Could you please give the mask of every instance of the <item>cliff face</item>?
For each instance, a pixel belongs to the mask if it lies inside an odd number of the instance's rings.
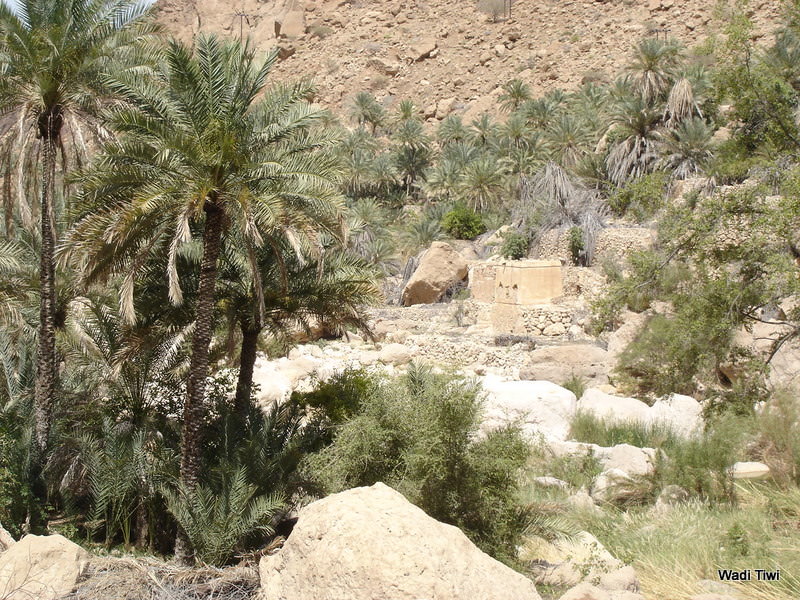
[[[520,0],[512,3],[511,18],[494,20],[484,9],[504,5],[503,0],[240,0],[162,0],[157,4],[158,18],[172,35],[187,41],[199,31],[211,31],[233,36],[249,36],[263,49],[280,46],[283,59],[276,68],[277,78],[313,77],[320,89],[319,101],[337,110],[356,92],[367,89],[390,104],[395,97],[413,99],[430,117],[454,110],[466,110],[468,118],[494,105],[498,86],[516,76],[526,81],[537,95],[554,88],[574,89],[587,79],[604,79],[620,71],[634,46],[643,36],[670,35],[690,47],[720,31],[722,23],[712,1],[706,0]],[[767,39],[781,21],[778,0],[751,0],[749,10],[759,39]]]

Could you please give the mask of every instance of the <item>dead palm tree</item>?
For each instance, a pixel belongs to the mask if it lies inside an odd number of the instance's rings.
[[[109,118],[121,135],[120,143],[105,146],[97,161],[82,174],[81,216],[70,234],[69,247],[76,253],[86,281],[100,280],[115,272],[123,272],[121,310],[128,320],[134,320],[133,292],[138,269],[155,256],[164,258],[171,302],[178,305],[183,299],[176,259],[181,248],[197,234],[202,240],[202,254],[195,306],[195,319],[181,439],[181,483],[189,491],[197,486],[201,472],[202,429],[210,344],[212,339],[219,256],[226,240],[235,239],[249,259],[257,290],[262,288],[255,259],[257,250],[273,236],[282,236],[293,244],[304,238],[312,240],[321,232],[338,235],[343,204],[336,185],[341,169],[330,151],[335,139],[330,128],[316,127],[324,121],[325,113],[306,102],[313,89],[306,83],[266,89],[267,78],[277,54],[257,62],[254,48],[248,43],[224,42],[213,36],[199,36],[193,51],[174,41],[167,47],[162,68],[155,75],[130,73],[116,80],[113,87],[132,107],[116,109]],[[175,553],[185,559],[186,540],[179,539]]]

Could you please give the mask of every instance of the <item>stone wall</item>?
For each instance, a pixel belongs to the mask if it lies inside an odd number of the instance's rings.
[[[655,231],[645,227],[607,227],[598,233],[593,264],[600,265],[605,260],[620,260],[624,258],[633,250],[641,250],[651,247],[655,240]],[[569,265],[572,261],[571,254],[569,248],[569,237],[566,231],[552,230],[543,236],[538,246],[534,251],[536,257],[545,260],[559,260]]]
[[[574,319],[575,307],[548,304],[529,306],[495,303],[484,303],[470,300],[469,313],[475,317],[476,323],[479,327],[489,328],[496,334],[507,334],[529,336],[561,336],[567,334]]]

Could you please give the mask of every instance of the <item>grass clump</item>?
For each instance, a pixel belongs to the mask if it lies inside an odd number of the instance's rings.
[[[617,421],[609,419],[601,419],[589,412],[579,411],[573,420],[571,426],[571,437],[577,441],[596,444],[600,446],[607,447],[622,444],[628,444],[638,447],[648,447],[652,448],[673,447],[678,443],[678,438],[668,426],[657,424],[643,424],[632,421]]]
[[[615,511],[598,514],[585,513],[575,516],[587,530],[592,532],[612,554],[635,567],[640,580],[643,594],[649,598],[673,598],[683,600],[704,591],[695,583],[703,579],[718,581],[717,569],[781,568],[781,582],[746,582],[739,587],[744,597],[753,600],[788,600],[800,597],[800,555],[796,550],[800,542],[800,532],[776,506],[790,506],[798,500],[796,489],[787,493],[764,486],[737,485],[737,493],[740,500],[738,507],[693,502],[677,506],[658,514],[644,510]]]
[[[573,374],[560,386],[570,391],[579,399],[582,397],[587,388],[587,383],[586,379],[579,375]]]

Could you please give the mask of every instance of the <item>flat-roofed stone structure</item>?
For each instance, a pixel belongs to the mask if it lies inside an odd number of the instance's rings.
[[[529,305],[546,304],[563,294],[562,268],[559,260],[523,260],[498,263],[480,263],[473,265],[470,273],[469,286],[471,290],[471,297],[478,302],[518,305]]]
[[[469,276],[469,287],[471,291],[471,300],[477,307],[477,322],[497,333],[524,335],[560,336],[566,334],[572,319],[571,309],[552,305],[553,300],[564,295],[561,261],[555,260],[523,260],[517,261],[476,263],[471,266]]]

